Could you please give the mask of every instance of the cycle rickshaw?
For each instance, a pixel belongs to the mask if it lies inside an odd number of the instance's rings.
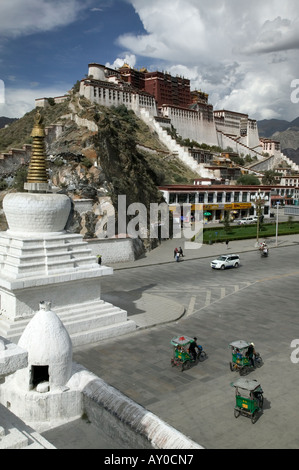
[[[258,417],[258,413],[263,410],[263,392],[262,388],[260,384],[257,380],[249,380],[242,377],[237,380],[238,381],[232,383],[231,386],[235,387],[235,400],[234,415],[237,419],[241,414],[251,418],[253,424],[257,421]]]
[[[253,362],[254,360],[254,366],[247,354],[248,349],[251,344],[243,340],[238,340],[230,343],[229,346],[231,349],[232,355],[232,359],[230,363],[230,371],[238,371],[241,376],[248,374],[251,368],[256,367],[260,367],[262,364],[262,359],[259,353],[255,351]]]
[[[195,360],[189,350],[191,343],[194,343],[195,341],[193,338],[186,336],[173,337],[170,343],[173,347],[173,355],[171,359],[171,365],[179,367],[181,371],[187,370],[191,367],[192,363],[197,363],[205,359],[207,355],[203,350],[202,346],[198,345],[196,352],[196,356]]]

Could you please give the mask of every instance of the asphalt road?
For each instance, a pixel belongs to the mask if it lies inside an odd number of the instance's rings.
[[[207,449],[233,449],[238,448],[255,449],[286,449],[299,447],[298,425],[299,417],[299,364],[291,362],[291,352],[297,357],[291,342],[299,336],[298,300],[299,296],[299,246],[295,244],[271,250],[270,257],[262,260],[257,252],[242,253],[240,268],[221,271],[211,270],[208,259],[187,260],[183,262],[114,271],[114,275],[102,281],[102,298],[128,310],[132,316],[137,312],[133,303],[144,292],[171,298],[183,304],[186,309],[186,315],[176,322],[140,331],[74,352],[75,360],[173,426]],[[248,418],[241,416],[236,420],[233,412],[235,403],[234,390],[229,384],[240,376],[229,369],[230,353],[228,346],[230,341],[241,339],[254,342],[264,361],[262,368],[251,372],[249,376],[260,381],[264,392],[264,410],[254,426]],[[172,336],[183,335],[196,336],[208,354],[208,359],[184,372],[170,366],[171,350],[170,341]]]

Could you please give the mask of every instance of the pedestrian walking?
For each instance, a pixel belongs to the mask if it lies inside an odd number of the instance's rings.
[[[178,248],[175,248],[174,251],[174,257],[176,260],[176,258],[178,252]]]
[[[226,241],[226,246],[228,250],[229,241],[228,238]]]

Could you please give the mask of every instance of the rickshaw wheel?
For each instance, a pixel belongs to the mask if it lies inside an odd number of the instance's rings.
[[[260,409],[263,409],[263,400],[264,402],[262,394],[259,398],[259,405]]]
[[[230,369],[232,372],[234,369],[232,362],[229,363]]]
[[[257,412],[256,410],[252,413],[251,420],[252,424],[255,424],[257,420]]]
[[[236,409],[234,409],[234,417],[237,418],[240,416],[240,411]]]
[[[262,362],[263,362],[261,357],[259,355],[255,360],[255,366],[258,368],[262,366]]]
[[[249,368],[248,366],[244,366],[244,367],[240,369],[240,376],[244,376],[248,374],[249,372]]]
[[[191,365],[191,362],[190,361],[186,361],[183,365],[183,370],[187,370],[190,369]]]
[[[206,353],[203,351],[202,351],[199,356],[198,359],[200,362],[204,361],[206,358]]]

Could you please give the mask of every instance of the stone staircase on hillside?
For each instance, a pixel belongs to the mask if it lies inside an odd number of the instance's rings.
[[[266,158],[262,153],[258,152],[254,149],[249,148],[244,144],[238,141],[238,139],[231,136],[222,132],[217,130],[217,134],[224,136],[227,142],[230,142],[237,147],[236,150],[240,150],[238,148],[239,146],[245,150],[243,151],[252,156],[256,156],[258,161],[247,167],[253,170],[257,167],[264,166],[263,164],[267,162],[267,167],[262,170],[268,169],[267,170],[275,168],[277,164],[278,159],[283,161],[290,166],[293,171],[299,172],[299,166],[292,160],[281,152],[279,155],[272,155]]]
[[[299,166],[288,157],[283,154],[284,153],[280,153],[277,155],[272,155],[264,158],[264,159],[265,160],[256,162],[247,167],[247,169],[255,171],[260,171],[265,172],[263,171],[271,170],[278,167],[279,164],[283,161],[292,168],[291,169],[291,170],[299,173]]]
[[[145,108],[141,108],[139,116],[151,129],[157,133],[160,140],[165,146],[189,168],[193,171],[197,173],[202,177],[207,178],[213,178],[214,176],[213,172],[205,168],[204,164],[198,164],[190,154],[188,150],[177,143],[157,121],[150,114]]]
[[[227,148],[228,147],[230,143],[233,147],[233,148],[238,154],[243,153],[249,154],[252,157],[256,157],[258,161],[263,160],[265,157],[261,154],[263,153],[259,152],[253,148],[251,148],[239,141],[239,138],[233,137],[231,135],[227,134],[222,131],[217,130],[217,135],[218,135],[225,138]],[[224,149],[224,147],[226,146],[222,145]]]
[[[297,164],[292,160],[288,157],[282,153],[281,152],[281,156],[282,160],[286,162],[288,166],[289,164],[292,170],[298,172],[299,174],[299,165]]]

